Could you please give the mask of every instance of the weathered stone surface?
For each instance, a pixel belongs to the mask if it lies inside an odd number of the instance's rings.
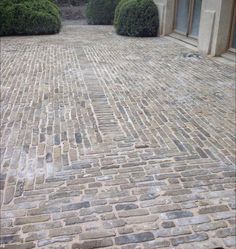
[[[145,223],[149,223],[154,222],[158,220],[159,216],[155,215],[149,215],[145,216],[141,216],[127,217],[126,220],[127,224],[134,224]]]
[[[164,194],[164,195],[169,196],[175,196],[187,194],[191,194],[191,190],[189,189],[179,189],[181,190],[176,190],[166,191]]]
[[[115,207],[117,211],[122,210],[126,210],[135,209],[139,207],[135,204],[119,204],[115,206]]]
[[[167,240],[162,240],[158,239],[158,240],[146,242],[142,244],[144,244],[144,248],[150,249],[165,248],[170,248],[170,242]]]
[[[208,235],[204,233],[198,233],[200,234],[196,234],[188,235],[176,238],[171,239],[171,242],[173,246],[177,246],[181,244],[193,242],[197,242],[206,240],[208,239]]]
[[[116,215],[113,213],[103,213],[105,214],[101,214],[101,219],[104,220],[111,220],[116,219]]]
[[[99,219],[94,215],[89,215],[91,216],[76,217],[72,216],[74,217],[69,217],[64,220],[64,221],[66,225],[70,225],[84,223],[93,221],[97,221]]]
[[[60,243],[58,244],[65,242],[67,243],[73,239],[69,236],[61,236],[59,237],[50,239],[40,240],[38,242],[38,246],[40,247],[50,245],[56,243]]]
[[[14,186],[10,186],[6,188],[5,193],[4,200],[4,204],[9,204],[12,200],[14,196],[14,192],[15,190]]]
[[[163,219],[177,219],[187,217],[193,217],[193,213],[189,211],[174,211],[172,212],[162,213],[161,216]]]
[[[179,219],[175,221],[178,226],[192,225],[197,224],[206,223],[210,222],[210,218],[207,216],[201,215],[203,216],[188,217]]]
[[[221,220],[233,218],[235,217],[235,213],[231,211],[227,211],[225,212],[213,213],[209,214],[213,217],[214,220]]]
[[[28,243],[18,244],[5,245],[4,248],[7,249],[17,249],[15,248],[20,249],[31,249],[36,247],[35,243],[31,242]]]
[[[125,211],[120,211],[118,214],[119,217],[122,218],[137,216],[142,216],[147,215],[150,213],[147,210],[143,209],[131,209],[133,210]]]
[[[229,210],[229,207],[225,205],[221,205],[219,206],[215,206],[203,208],[199,209],[199,214],[204,214],[213,213],[220,212],[224,212]]]
[[[112,228],[124,226],[126,223],[126,221],[122,220],[111,220],[103,222],[103,227],[106,229],[110,229]]]
[[[166,221],[162,223],[162,227],[164,228],[168,228],[175,227],[175,226],[174,222],[170,221]]]
[[[219,221],[217,222],[207,223],[193,226],[193,230],[196,232],[207,231],[216,230],[218,229],[227,227],[227,223],[223,221]]]
[[[19,236],[20,235],[3,235],[5,236],[1,236],[0,240],[0,244],[9,244],[19,242],[21,242],[21,240]]]
[[[43,215],[41,216],[33,216],[20,218],[16,218],[14,224],[16,225],[20,225],[32,223],[38,223],[47,221],[51,218],[50,217],[49,215]]]
[[[235,247],[236,245],[235,236],[231,237],[228,237],[224,239],[223,238],[224,244],[228,247],[236,248]]]
[[[76,243],[72,245],[72,249],[88,249],[103,248],[108,247],[113,245],[113,243],[111,239],[105,239],[101,240],[96,240],[86,241],[80,244],[78,243]]]
[[[154,235],[150,232],[143,232],[145,233],[133,234],[120,236],[115,238],[115,242],[117,245],[121,245],[125,244],[134,243],[144,242],[147,241],[154,240]]]
[[[157,193],[146,193],[148,194],[144,194],[140,196],[140,201],[141,201],[151,200],[156,198],[160,195]]]
[[[235,67],[203,56],[196,61],[183,59],[181,55],[192,50],[164,37],[149,39],[129,38],[116,35],[112,26],[101,26],[97,27],[68,23],[64,23],[60,34],[51,36],[1,37],[1,128],[0,155],[2,173],[0,175],[1,235],[4,248],[34,248],[71,249],[72,245],[79,248],[140,249],[172,248],[185,249],[214,249],[218,246],[233,247],[235,219],[235,133]]]
[[[43,223],[36,224],[24,225],[22,228],[23,233],[27,233],[32,232],[39,231],[47,229],[61,228],[62,226],[61,222],[57,222],[59,221],[55,222],[51,222]]]
[[[11,235],[15,234],[20,231],[20,227],[3,227],[2,220],[1,223],[1,228],[0,232],[1,236],[4,235]],[[10,225],[9,223],[8,225]]]
[[[70,204],[62,207],[62,211],[78,210],[78,209],[90,207],[90,203],[86,201],[87,202],[76,203]]]
[[[82,230],[80,226],[66,226],[68,227],[59,228],[51,229],[49,232],[50,237],[54,237],[66,235],[71,235],[78,234],[82,232]]]
[[[151,213],[163,213],[171,211],[180,210],[181,210],[181,206],[178,204],[174,204],[170,205],[158,205],[154,207],[151,207],[150,209]]]
[[[232,228],[227,228],[221,229],[216,232],[216,236],[220,238],[224,238],[230,236],[236,236],[236,227]]]
[[[111,237],[115,236],[115,232],[106,230],[102,231],[104,230],[101,230],[97,231],[85,232],[81,234],[80,235],[80,239],[82,240],[97,239],[102,238]]]
[[[30,233],[29,234],[25,239],[26,242],[36,241],[46,239],[48,235],[47,234],[45,231],[38,231],[40,232]]]
[[[178,236],[187,234],[191,234],[191,230],[187,227],[176,227],[174,228],[164,229],[160,229],[154,232],[155,237],[167,237]]]
[[[135,148],[138,149],[142,149],[150,147],[146,144],[135,144]]]
[[[39,208],[33,209],[32,209],[28,211],[28,215],[33,215],[31,216],[36,215],[49,214],[53,213],[60,212],[60,207],[54,206],[46,206],[46,205]]]
[[[24,181],[20,180],[17,182],[15,193],[15,197],[18,197],[22,195],[24,186]]]

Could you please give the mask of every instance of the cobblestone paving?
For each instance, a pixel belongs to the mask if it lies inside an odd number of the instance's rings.
[[[1,238],[2,248],[15,249],[46,248],[90,249],[94,248],[121,249],[147,249],[166,248],[193,249],[234,248],[235,242],[235,170],[235,133],[234,68],[206,58],[184,57],[190,50],[166,38],[135,39],[117,36],[109,26],[98,27],[78,25],[65,25],[60,35],[1,38],[1,95],[2,99],[1,106],[1,161],[2,167],[1,182],[2,202]]]

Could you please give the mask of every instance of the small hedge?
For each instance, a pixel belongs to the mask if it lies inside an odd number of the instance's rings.
[[[113,24],[114,16],[115,9],[117,5],[119,0],[89,0],[88,5],[87,3],[86,13],[88,24],[103,25],[109,25]]]
[[[54,4],[52,0],[0,0],[0,36],[9,35],[30,35],[47,34],[51,34],[59,32],[61,25],[60,15],[59,8]]]
[[[118,18],[120,14],[120,10],[122,5],[126,2],[128,1],[126,0],[120,0],[115,10],[114,19],[113,23],[116,28],[117,26]]]
[[[158,10],[156,4],[151,0],[121,0],[117,7],[115,11],[114,23],[118,34],[123,35],[138,37],[150,37],[157,36],[159,27],[159,23]]]

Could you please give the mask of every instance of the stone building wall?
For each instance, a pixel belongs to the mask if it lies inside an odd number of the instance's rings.
[[[235,0],[202,0],[202,6],[201,11],[199,33],[197,41],[199,51],[203,53],[208,54],[215,56],[219,55],[227,51],[229,47],[229,42],[231,33],[233,12],[236,2]],[[175,20],[175,12],[177,0],[154,0],[157,5],[159,10],[160,22],[160,35],[167,35],[171,34],[174,30]]]

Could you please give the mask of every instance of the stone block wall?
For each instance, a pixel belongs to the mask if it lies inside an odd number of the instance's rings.
[[[233,10],[235,4],[235,0],[202,0],[202,8],[201,13],[199,34],[198,41],[198,50],[205,54],[209,54],[213,56],[217,56],[227,51],[229,47],[229,41],[231,29]],[[160,35],[168,35],[174,31],[174,27],[175,11],[176,0],[154,0],[157,5],[159,10],[160,26]]]

